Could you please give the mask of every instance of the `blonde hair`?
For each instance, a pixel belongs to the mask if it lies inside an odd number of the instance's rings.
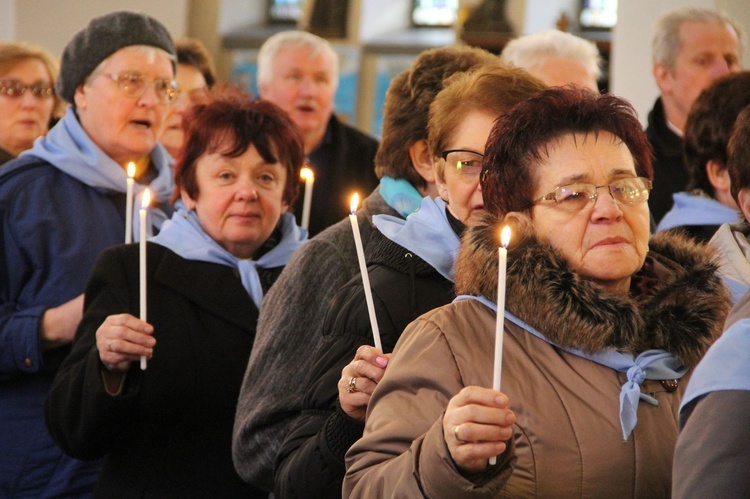
[[[44,65],[48,75],[51,84],[54,85],[59,73],[59,63],[49,52],[40,46],[25,42],[0,42],[0,78],[12,70],[18,63],[28,60],[37,60]],[[64,107],[64,103],[56,93],[54,96],[55,103],[53,109],[53,116],[58,117],[63,114]]]

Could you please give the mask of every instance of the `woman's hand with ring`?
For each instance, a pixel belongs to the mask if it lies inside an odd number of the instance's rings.
[[[507,447],[506,441],[512,437],[512,427],[516,420],[515,415],[508,407],[508,397],[502,393],[488,388],[471,386],[465,388],[450,400],[443,418],[443,435],[453,460],[460,469],[467,472],[477,472],[486,468],[489,458],[503,453]]]
[[[129,370],[131,362],[139,360],[142,355],[150,359],[153,354],[153,349],[156,342],[153,336],[153,326],[129,314],[109,315],[96,332],[96,344],[102,364],[112,373],[123,374]]]
[[[351,417],[360,421],[364,421],[371,394],[382,378],[389,360],[390,354],[385,355],[379,350],[371,346],[363,345],[358,349],[354,359],[344,368],[338,385],[339,399],[342,409]]]

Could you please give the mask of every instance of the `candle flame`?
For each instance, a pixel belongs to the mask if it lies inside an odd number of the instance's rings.
[[[350,207],[350,211],[353,215],[356,211],[359,203],[359,198],[358,193],[354,193],[351,199]]]
[[[300,178],[305,181],[309,180],[312,181],[314,180],[314,175],[313,170],[307,167],[303,167],[300,171]]]
[[[142,209],[146,209],[150,204],[151,200],[151,194],[149,189],[147,187],[144,192],[142,199],[142,203],[141,205]]]
[[[127,166],[127,175],[129,178],[133,178],[134,177],[136,168],[134,163],[133,162],[129,162]]]
[[[503,248],[507,248],[509,244],[511,235],[511,230],[509,226],[504,226],[501,232],[501,244]]]

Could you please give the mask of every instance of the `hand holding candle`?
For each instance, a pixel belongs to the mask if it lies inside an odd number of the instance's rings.
[[[498,273],[497,296],[497,307],[495,337],[494,365],[493,376],[493,389],[499,391],[501,387],[504,321],[506,286],[507,250],[510,241],[511,231],[509,226],[505,226],[501,232],[501,245],[498,249]],[[496,464],[496,457],[492,457],[489,462],[492,465]]]
[[[127,168],[127,174],[126,205],[125,243],[128,244],[132,242],[132,228],[133,206],[133,193],[135,169],[135,165],[133,162],[129,162]]]
[[[370,322],[373,332],[375,347],[382,352],[382,346],[374,306],[364,253],[356,212],[359,200],[359,196],[355,193],[352,197],[350,207],[351,213],[349,217],[351,223],[363,284]]]
[[[305,181],[305,188],[303,202],[303,209],[302,214],[301,227],[308,229],[310,216],[312,194],[314,181],[314,174],[311,168],[305,167],[300,170],[300,178]]]
[[[147,321],[147,304],[146,300],[147,296],[146,256],[147,222],[148,224],[147,212],[151,196],[149,189],[146,189],[143,195],[141,207],[139,211],[140,230],[139,245],[140,301],[140,320]],[[147,367],[147,361],[145,356],[141,356],[140,361],[140,369],[144,371]]]

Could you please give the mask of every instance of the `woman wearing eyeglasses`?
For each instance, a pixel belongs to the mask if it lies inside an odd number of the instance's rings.
[[[277,458],[275,494],[279,497],[339,497],[345,471],[344,456],[347,449],[361,436],[370,395],[387,368],[389,353],[407,324],[425,312],[448,303],[453,299],[453,265],[462,232],[476,223],[484,208],[479,178],[486,139],[495,119],[520,101],[543,89],[543,85],[523,70],[494,65],[483,65],[472,71],[453,75],[430,105],[428,128],[428,147],[432,158],[438,198],[424,197],[420,209],[405,219],[377,214],[372,220],[376,228],[366,250],[369,275],[384,352],[373,347],[372,333],[361,277],[357,275],[336,295],[330,306],[324,330],[329,337],[317,354],[318,361],[307,382],[310,386],[302,411],[281,447]],[[394,80],[389,91],[390,99],[408,90],[408,73],[403,73]]]
[[[677,412],[688,374],[720,331],[730,303],[707,248],[672,235],[649,240],[648,196],[652,174],[649,145],[631,106],[620,98],[570,88],[547,90],[521,103],[497,121],[487,142],[481,185],[488,216],[465,234],[456,265],[457,301],[420,317],[405,329],[370,403],[364,436],[348,451],[344,497],[438,496],[457,497],[670,497],[672,459],[677,433]],[[513,227],[508,259],[501,391],[492,391],[500,227]]]
[[[66,355],[82,314],[84,285],[98,255],[104,248],[125,242],[127,164],[135,164],[135,212],[140,206],[140,194],[148,187],[156,200],[150,211],[150,224],[158,226],[171,212],[168,202],[174,187],[168,155],[155,139],[169,103],[174,95],[174,47],[169,33],[158,21],[145,15],[122,11],[95,18],[64,49],[56,92],[71,105],[63,118],[31,148],[0,169],[0,403],[0,496],[75,496],[88,493],[98,476],[99,462],[83,463],[64,456],[52,441],[44,425],[43,402],[59,364]],[[23,98],[29,100],[34,90],[26,89]],[[133,232],[138,235],[137,213]]]
[[[54,113],[60,110],[61,102],[54,92],[54,81],[58,72],[58,65],[51,55],[43,49],[26,43],[14,42],[0,42],[0,166],[32,146],[35,139],[46,134]]]

